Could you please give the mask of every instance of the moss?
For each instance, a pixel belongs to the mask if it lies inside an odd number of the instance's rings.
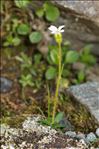
[[[71,99],[68,95],[66,98],[66,95],[62,95],[64,99],[64,100],[61,105],[60,107],[65,113],[68,117],[68,118],[75,127],[77,131],[81,131],[86,132],[95,131],[97,127],[97,123],[95,123],[95,120],[93,116],[91,116],[91,115],[85,107],[74,100],[73,97]]]
[[[25,115],[17,115],[19,116],[11,117],[5,117],[0,120],[2,124],[3,123],[4,123],[12,127],[19,128],[24,120],[25,120],[27,116]]]
[[[14,114],[12,115],[7,116],[5,113],[5,116],[2,116],[0,120],[1,123],[4,123],[12,127],[13,127],[17,128],[21,126],[22,123],[29,115],[41,113],[40,114],[42,113],[40,112],[44,113],[41,111],[40,110],[40,109],[37,102],[34,101],[30,104],[32,105],[27,106],[25,109],[21,110],[22,111],[18,114],[20,115],[16,115],[16,113],[12,113]],[[9,110],[11,109],[7,109],[7,111]],[[6,109],[4,109],[5,111],[6,112]]]

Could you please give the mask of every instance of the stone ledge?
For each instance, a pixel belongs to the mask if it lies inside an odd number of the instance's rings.
[[[94,116],[94,117],[97,122],[98,125],[99,123],[99,82],[87,82],[89,83],[85,83],[80,85],[72,86],[68,89],[66,90],[67,94],[68,92],[70,96],[74,97],[74,100],[85,106],[92,116]]]

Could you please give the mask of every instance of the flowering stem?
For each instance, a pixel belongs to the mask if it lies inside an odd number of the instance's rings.
[[[53,112],[52,117],[52,124],[54,124],[55,119],[56,111],[58,100],[58,94],[60,85],[62,70],[62,64],[61,63],[62,59],[62,55],[61,44],[59,41],[58,45],[59,49],[58,54],[58,58],[59,62],[58,67],[58,76],[56,84],[57,82],[56,87],[56,88],[54,100]]]
[[[25,87],[22,87],[22,99],[25,99]]]
[[[50,95],[49,86],[47,86],[48,98],[48,119],[50,116]]]

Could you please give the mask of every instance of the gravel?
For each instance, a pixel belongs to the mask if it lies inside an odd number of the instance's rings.
[[[66,134],[64,135],[71,137],[71,138],[75,138],[76,136],[76,132],[74,131],[68,131],[64,133]]]
[[[99,137],[99,127],[98,129],[97,127],[96,132],[97,137]]]
[[[97,139],[95,134],[93,132],[89,132],[91,133],[87,134],[86,141],[89,143],[95,141]]]
[[[85,134],[81,133],[78,133],[76,136],[76,138],[80,140],[81,139],[85,140]]]

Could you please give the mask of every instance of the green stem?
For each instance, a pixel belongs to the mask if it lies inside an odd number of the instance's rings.
[[[25,99],[25,89],[26,88],[22,87],[22,99]]]
[[[59,48],[59,52],[58,59],[59,57],[58,71],[58,76],[57,81],[55,94],[54,103],[53,109],[52,120],[52,124],[54,124],[55,119],[56,111],[58,100],[58,95],[60,84],[61,77],[62,69],[62,63],[61,65],[62,61],[62,54],[61,47],[61,43],[58,43]]]
[[[50,95],[49,86],[47,86],[48,98],[48,119],[50,116]]]

